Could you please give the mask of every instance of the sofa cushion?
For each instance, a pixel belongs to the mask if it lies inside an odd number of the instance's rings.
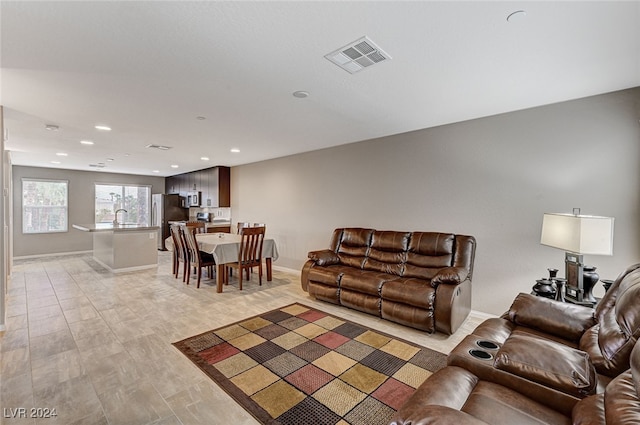
[[[515,324],[532,328],[573,341],[577,343],[585,331],[596,324],[592,308],[567,303],[560,303],[553,300],[524,293],[520,293],[515,299],[508,312],[508,319]]]
[[[579,401],[574,407],[572,413],[573,425],[596,425],[605,424],[604,401],[604,394],[597,394],[585,398]]]
[[[379,297],[381,288],[385,282],[395,279],[393,275],[373,271],[352,269],[345,270],[340,280],[340,287],[346,289]]]
[[[640,298],[640,269],[636,269],[626,274],[620,281],[616,282],[617,288],[610,288],[606,295],[596,309],[596,317],[598,321],[597,341],[594,334],[584,334],[580,342],[580,347],[591,354],[600,357],[599,371],[610,376],[615,376],[629,368],[629,357],[632,349],[640,335],[640,310],[637,303]]]
[[[640,401],[638,397],[638,390],[634,384],[631,369],[617,377],[607,386],[604,396],[604,404],[606,424],[618,425],[627,424],[640,423]]]
[[[405,268],[403,276],[431,280],[441,268],[451,266],[453,259],[455,235],[443,233],[425,232],[413,232],[408,248]]]
[[[340,236],[340,240],[337,249],[337,253],[341,264],[361,269],[368,254],[372,236],[374,231],[373,229],[351,228],[344,228]]]
[[[390,274],[400,276],[403,272],[406,259],[406,253],[411,235],[409,232],[381,231],[375,231],[372,236],[371,245],[367,258],[364,264],[364,269],[376,271]]]
[[[510,336],[501,347],[494,361],[495,368],[558,390],[576,397],[581,398],[595,393],[597,382],[595,369],[587,353],[555,342],[526,335],[516,334]],[[555,353],[548,357],[547,353]]]
[[[474,374],[462,368],[452,366],[448,366],[429,377],[416,391],[394,416],[391,425],[418,425],[446,423],[457,424],[457,418],[463,419],[462,424],[470,416],[475,418],[475,423],[519,425],[538,424],[571,424],[570,418],[516,392],[500,385],[481,380]],[[447,410],[454,409],[466,413],[456,417]],[[453,421],[449,422],[440,422],[441,414]],[[442,406],[434,410],[431,406]]]
[[[436,290],[425,280],[413,278],[399,278],[385,283],[382,287],[381,294],[383,300],[387,300],[422,308],[428,310],[432,310],[436,294]]]

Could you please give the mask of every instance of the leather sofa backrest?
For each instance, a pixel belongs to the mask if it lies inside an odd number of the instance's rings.
[[[629,369],[629,365],[631,352],[640,335],[640,281],[640,264],[636,264],[629,267],[622,273],[618,277],[595,308],[594,313],[595,325],[585,331],[580,338],[578,349],[588,352],[599,374],[614,377]]]
[[[457,235],[455,240],[456,244],[454,254],[453,266],[463,268],[469,271],[469,279],[473,278],[472,277],[475,255],[475,250],[476,242],[475,237],[463,235]]]
[[[369,252],[363,268],[367,270],[371,270],[399,276],[403,275],[411,233],[407,232],[383,231],[374,231]]]
[[[352,228],[345,228],[334,231],[333,239],[337,239],[337,241],[332,241],[331,245],[334,250],[340,259],[340,263],[351,267],[362,268],[368,254],[374,229]]]
[[[640,422],[640,399],[639,395],[640,385],[640,344],[636,344],[631,353],[630,362],[630,368],[613,379],[607,386],[603,395],[594,396],[603,400],[604,406],[604,417],[594,423],[605,423],[608,425],[622,425]],[[587,404],[588,400],[583,400],[576,405],[574,411],[580,408],[582,404]],[[591,414],[589,419],[598,418],[591,412],[586,412]],[[578,420],[573,423],[585,423]]]
[[[620,364],[619,368],[626,369],[631,351],[640,336],[640,263],[630,267],[621,274],[607,292],[596,308],[595,315],[598,325],[597,331],[598,335],[597,339],[600,351],[613,364]]]
[[[381,231],[364,228],[340,228],[334,230],[329,248],[338,255],[340,264],[361,269],[381,272],[406,277],[430,280],[442,269],[448,267],[460,267],[469,271],[467,278],[471,279],[475,249],[475,240],[472,236],[456,235],[450,233]]]
[[[442,268],[452,266],[453,264],[455,241],[455,235],[446,233],[424,232],[413,232],[408,250],[405,271],[403,276],[431,280],[436,273]]]

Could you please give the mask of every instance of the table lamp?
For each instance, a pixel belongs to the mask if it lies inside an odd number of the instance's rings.
[[[585,281],[583,277],[584,268],[583,255],[613,255],[613,244],[614,218],[598,216],[580,215],[580,209],[574,209],[574,214],[552,213],[544,213],[541,236],[541,244],[566,251],[565,256],[566,300],[577,304],[594,305],[596,301],[592,294],[592,290],[595,282]]]

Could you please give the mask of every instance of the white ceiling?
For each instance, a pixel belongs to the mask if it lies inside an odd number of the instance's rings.
[[[640,1],[540,2],[366,2],[188,2],[184,1],[32,2],[1,1],[1,97],[8,136],[6,143],[14,164],[95,171],[89,164],[105,163],[104,171],[166,176],[217,165],[237,165],[613,91],[640,86]],[[366,35],[393,58],[352,75],[327,60],[323,56]],[[505,18],[514,11],[525,10],[527,15],[510,22]],[[149,143],[174,147],[166,152],[145,148]],[[98,132],[93,126],[100,123],[112,126],[112,132]],[[291,96],[297,89],[310,92],[304,100]],[[45,124],[59,125],[59,131],[46,131]],[[79,144],[82,139],[95,141],[93,147]]]

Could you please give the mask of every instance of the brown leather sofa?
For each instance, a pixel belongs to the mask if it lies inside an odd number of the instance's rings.
[[[381,231],[363,228],[339,228],[333,232],[329,249],[309,252],[309,259],[303,267],[301,277],[302,288],[317,299],[366,312],[401,324],[430,332],[437,331],[448,334],[455,332],[469,314],[471,306],[471,284],[476,242],[474,237],[447,233]]]
[[[557,342],[569,347],[576,348],[587,353],[598,374],[613,378],[629,368],[629,355],[640,335],[640,263],[628,267],[615,281],[594,309],[567,303],[561,303],[541,297],[536,297],[529,294],[518,295],[508,312],[501,318],[489,319],[481,324],[473,331],[474,335],[503,344],[513,335],[526,335]]]
[[[490,319],[482,323],[448,355],[448,366],[425,381],[398,412],[391,424],[482,423],[616,424],[640,422],[640,405],[637,391],[640,387],[640,348],[634,348],[640,333],[640,263],[627,268],[615,281],[595,309],[555,301],[526,294],[519,295],[503,318]],[[629,367],[634,369],[635,378],[631,378]]]
[[[630,356],[630,368],[613,379],[602,393],[591,395],[576,402],[571,410],[562,412],[549,407],[545,402],[526,396],[521,391],[482,379],[465,369],[457,366],[447,366],[430,377],[416,391],[392,419],[390,425],[487,425],[534,425],[546,424],[561,425],[624,425],[640,423],[640,344],[636,344]]]

